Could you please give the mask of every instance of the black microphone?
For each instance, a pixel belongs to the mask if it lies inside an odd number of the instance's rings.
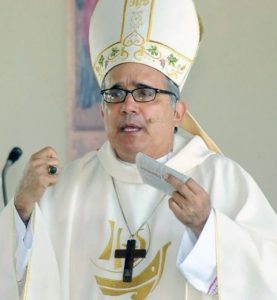
[[[8,158],[7,157],[7,162],[11,165],[16,161],[19,159],[22,154],[22,152],[21,148],[17,147],[14,147],[10,152]]]
[[[9,167],[15,162],[19,159],[22,154],[22,150],[18,147],[14,147],[10,152],[7,159],[5,164],[2,170],[2,188],[3,194],[4,206],[6,206],[8,202],[7,200],[6,185],[6,174]]]

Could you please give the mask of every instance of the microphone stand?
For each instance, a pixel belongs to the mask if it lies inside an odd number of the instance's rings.
[[[8,202],[7,200],[6,183],[6,174],[8,169],[12,163],[10,160],[7,160],[2,171],[2,186],[3,196],[4,206],[6,206]]]
[[[3,168],[2,173],[2,186],[3,196],[4,206],[6,206],[8,202],[7,198],[6,185],[6,174],[9,167],[16,161],[17,161],[22,154],[22,150],[18,147],[14,147],[9,154],[9,155]]]

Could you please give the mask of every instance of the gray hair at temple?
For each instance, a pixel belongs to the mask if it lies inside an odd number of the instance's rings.
[[[180,92],[179,88],[169,77],[165,76],[166,80],[167,88],[166,86],[167,90],[168,90],[176,95],[176,97],[172,95],[168,95],[170,96],[172,106],[175,111],[176,105],[176,103],[179,99],[180,101]]]

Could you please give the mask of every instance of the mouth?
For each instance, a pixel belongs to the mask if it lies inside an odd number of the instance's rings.
[[[137,125],[131,124],[127,124],[120,127],[120,132],[127,133],[136,133],[138,132],[143,128]]]

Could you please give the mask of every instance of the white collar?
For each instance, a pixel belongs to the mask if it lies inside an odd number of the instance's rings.
[[[185,136],[182,132],[174,135],[174,143],[173,152],[166,155],[160,158],[159,161],[160,161],[182,173],[189,170],[199,164],[206,159],[209,155],[213,154],[206,146],[203,140],[199,136],[195,136],[191,137]],[[143,183],[136,166],[136,164],[132,163],[124,162],[118,159],[115,154],[109,142],[107,140],[100,149],[97,154],[100,161],[106,172],[118,180],[129,183],[136,183],[140,184]]]

